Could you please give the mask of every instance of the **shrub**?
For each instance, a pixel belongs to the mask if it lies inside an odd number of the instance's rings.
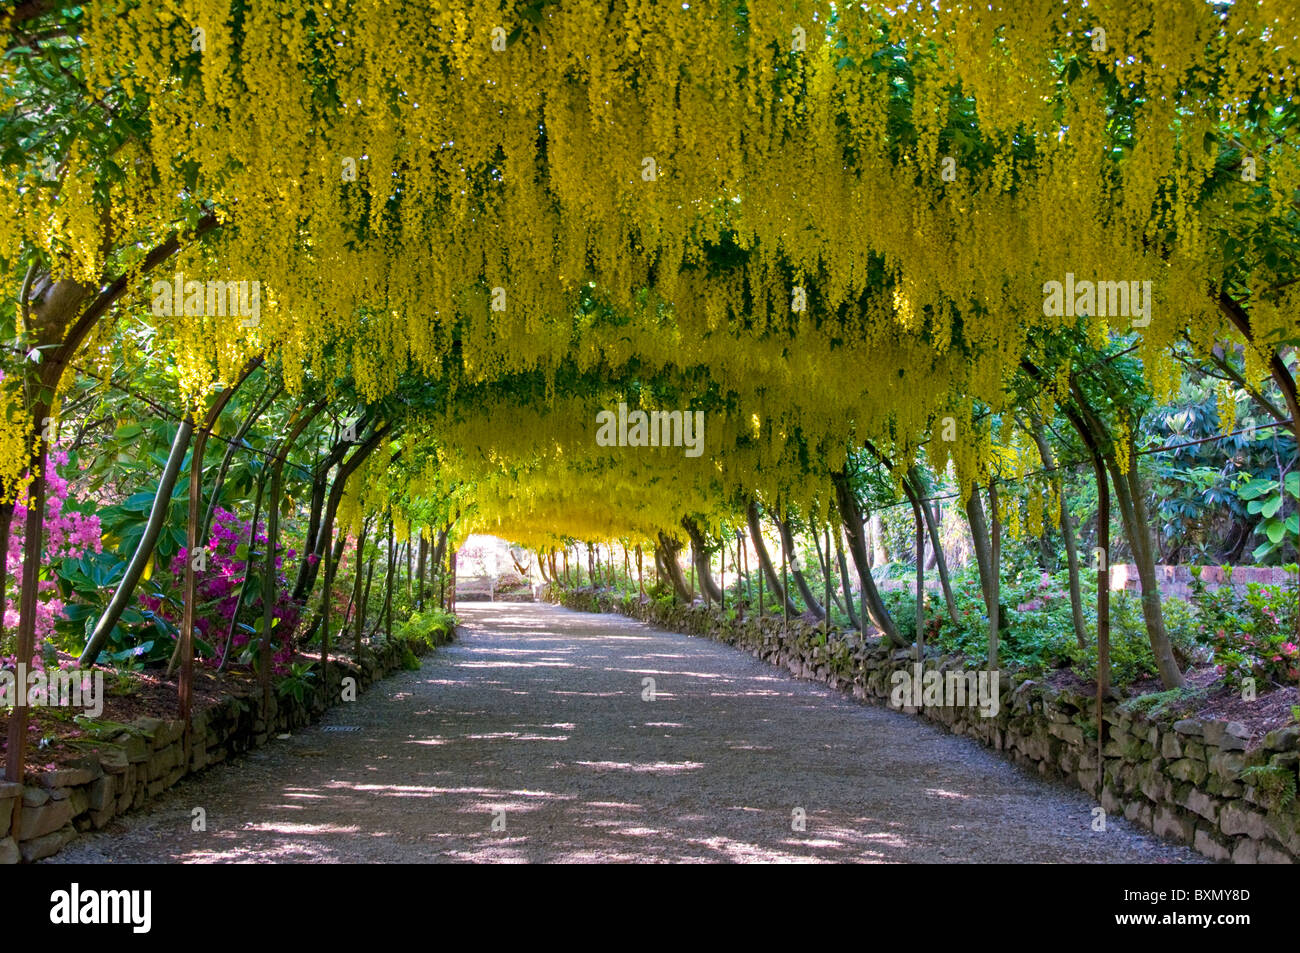
[[[421,612],[412,613],[404,622],[395,625],[394,638],[405,643],[418,643],[433,648],[448,641],[459,621],[455,615],[438,607],[430,607]]]

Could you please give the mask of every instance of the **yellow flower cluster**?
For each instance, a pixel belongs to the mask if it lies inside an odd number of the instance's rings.
[[[691,508],[720,521],[750,494],[825,512],[828,480],[809,460],[840,461],[849,443],[880,440],[904,467],[924,441],[936,466],[951,465],[963,485],[1009,463],[974,421],[976,405],[1001,410],[1022,357],[1077,316],[1044,308],[1044,283],[1067,278],[1151,283],[1141,354],[1158,390],[1174,377],[1164,351],[1185,327],[1206,346],[1227,333],[1209,295],[1228,267],[1218,241],[1222,206],[1201,199],[1216,167],[1205,141],[1261,83],[1280,103],[1296,82],[1293,0],[1266,0],[1232,9],[1230,30],[1209,3],[1136,4],[1123,0],[897,4],[750,0],[742,21],[727,4],[362,0],[87,0],[81,66],[92,96],[114,87],[148,98],[149,144],[129,143],[114,157],[122,175],[96,181],[104,157],[74,147],[57,190],[34,187],[34,166],[0,168],[0,256],[33,245],[73,277],[97,278],[109,243],[128,268],[202,205],[220,220],[210,242],[190,245],[168,265],[199,281],[259,281],[259,321],[203,313],[157,320],[188,404],[262,350],[279,362],[291,391],[308,379],[350,381],[370,401],[393,395],[404,375],[444,380],[453,361],[464,387],[499,385],[499,398],[460,405],[417,431],[446,450],[444,481],[474,488],[474,522],[536,540],[580,526],[601,538],[647,536]],[[707,410],[704,455],[596,447],[594,413],[632,395],[564,392],[562,369],[672,383],[644,405]],[[364,510],[387,505],[383,454],[353,477],[343,514],[355,529]],[[1294,151],[1259,161],[1258,174],[1283,216],[1300,178]],[[1293,324],[1298,290],[1255,305],[1261,335]],[[1108,77],[1146,89],[1121,124],[1108,111]],[[509,380],[539,370],[551,382],[547,402],[510,394]],[[1088,314],[1092,341],[1131,326],[1132,314]],[[907,57],[912,86],[905,100],[885,60]],[[145,311],[152,276],[137,276],[128,306]],[[928,440],[944,418],[954,418],[958,441]],[[971,136],[994,150],[989,164],[972,160]],[[1229,197],[1258,187],[1246,180],[1227,184]],[[974,116],[962,116],[956,91],[973,100]],[[1214,80],[1219,96],[1194,91]],[[1041,500],[1027,518],[1041,526]]]

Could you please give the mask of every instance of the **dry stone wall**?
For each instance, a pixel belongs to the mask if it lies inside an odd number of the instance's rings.
[[[1294,863],[1300,856],[1300,799],[1294,796],[1299,756],[1300,727],[1293,725],[1271,732],[1252,745],[1248,731],[1239,723],[1200,719],[1160,720],[1112,703],[1104,706],[1105,740],[1100,754],[1105,781],[1098,793],[1098,747],[1094,698],[1059,690],[1019,673],[1000,672],[997,714],[986,718],[977,706],[906,706],[902,709],[943,725],[956,734],[970,736],[1044,776],[1058,777],[1095,795],[1108,815],[1120,814],[1159,835],[1188,844],[1214,860],[1238,863]],[[675,631],[711,638],[747,651],[802,678],[818,681],[867,701],[889,705],[895,672],[913,673],[914,651],[892,650],[851,631],[823,634],[820,626],[792,619],[784,631],[780,616],[734,620],[700,606],[672,605],[605,592],[547,589],[545,598],[582,611],[618,612]],[[944,673],[965,669],[965,659],[935,654],[924,659],[924,670]]]
[[[301,728],[317,720],[342,694],[342,679],[354,677],[358,692],[405,665],[407,648],[418,656],[429,650],[422,642],[394,640],[363,648],[359,665],[331,660],[328,685],[307,687],[302,698],[271,696],[269,707],[264,709],[261,695],[228,698],[217,704],[194,712],[188,745],[182,721],[143,717],[124,729],[108,729],[92,746],[98,750],[54,771],[29,772],[23,784],[0,782],[0,864],[36,861],[55,854],[82,832],[103,827],[115,816],[141,807],[188,774],[205,769],[262,744],[275,735]],[[19,798],[22,810],[14,811]]]

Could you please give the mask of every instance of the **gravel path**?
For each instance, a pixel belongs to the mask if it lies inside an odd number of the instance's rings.
[[[392,676],[355,703],[330,710],[325,722],[183,782],[148,807],[72,844],[51,862],[809,861],[920,862],[1203,862],[1201,857],[1110,817],[1105,832],[1091,831],[1093,800],[1077,790],[1043,781],[969,740],[950,735],[917,718],[871,706],[790,676],[746,654],[706,640],[666,632],[623,618],[531,604],[466,604],[461,640],[427,658],[421,670]],[[192,808],[206,810],[207,832],[191,831]],[[654,700],[643,700],[645,678],[654,678]],[[806,830],[794,830],[796,808],[806,815]]]

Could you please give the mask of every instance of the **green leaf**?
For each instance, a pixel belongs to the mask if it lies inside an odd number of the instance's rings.
[[[1275,482],[1268,480],[1256,478],[1251,480],[1237,488],[1237,494],[1240,499],[1245,500],[1253,500],[1267,492],[1272,491],[1276,486]]]
[[[1276,544],[1280,543],[1284,535],[1285,527],[1282,521],[1271,521],[1265,525],[1265,529],[1267,537],[1271,543]]]
[[[133,512],[147,512],[152,506],[155,497],[155,493],[151,491],[142,491],[131,495],[120,505],[124,509]]]
[[[1274,496],[1263,502],[1261,512],[1263,516],[1271,519],[1281,507],[1283,500],[1282,495]]]

